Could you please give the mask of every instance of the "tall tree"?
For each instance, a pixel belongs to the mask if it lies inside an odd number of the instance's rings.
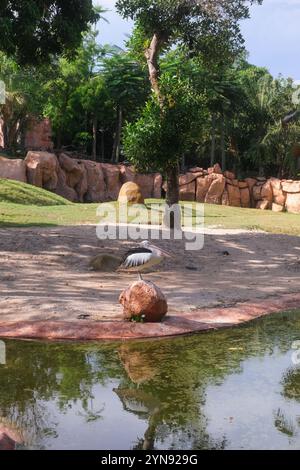
[[[261,3],[263,0],[118,0],[116,4],[117,10],[126,18],[130,18],[134,20],[144,35],[144,53],[147,64],[152,90],[159,104],[161,119],[164,119],[165,110],[169,109],[168,92],[162,90],[160,82],[160,56],[168,48],[177,43],[187,46],[190,55],[203,55],[204,59],[226,61],[239,50],[243,42],[239,27],[240,20],[249,16],[249,5],[253,3]],[[179,195],[178,184],[179,158],[177,153],[172,161],[166,160],[166,171],[168,184],[167,193],[167,204],[171,206],[178,203]]]

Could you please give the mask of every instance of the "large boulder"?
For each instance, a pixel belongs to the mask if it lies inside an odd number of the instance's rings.
[[[67,179],[65,171],[58,165],[57,171],[58,179],[57,187],[56,188],[55,193],[59,195],[72,202],[77,202],[78,200],[78,196],[76,192],[73,188],[69,187],[67,183]]]
[[[154,175],[152,174],[143,174],[137,173],[135,178],[135,182],[140,188],[144,199],[152,198],[153,196],[154,182]]]
[[[95,271],[104,272],[115,272],[117,268],[121,265],[122,261],[122,258],[117,256],[105,253],[104,253],[97,255],[90,260],[89,265],[90,268]]]
[[[124,291],[120,295],[119,301],[123,307],[123,312],[124,318],[128,320],[137,319],[142,319],[146,322],[160,322],[166,314],[168,310],[167,300],[161,290],[156,285],[150,281],[137,281]]]
[[[283,206],[279,204],[273,203],[272,206],[272,211],[275,212],[283,212],[284,210],[284,206]]]
[[[29,151],[26,156],[25,161],[27,169],[27,179],[28,183],[48,190],[55,191],[57,187],[58,181],[58,173],[57,175],[58,161],[56,155],[52,153],[47,152]]]
[[[256,205],[256,208],[262,210],[269,210],[271,208],[272,204],[271,205],[270,201],[266,200],[260,200],[262,201],[258,201]]]
[[[106,190],[105,185],[104,176],[101,164],[88,160],[83,162],[86,170],[87,184],[87,190],[85,196],[85,202],[105,202],[105,196]]]
[[[250,192],[248,187],[244,188],[240,188],[241,203],[241,207],[245,208],[249,208],[251,207],[251,203]]]
[[[209,188],[205,198],[205,203],[214,204],[221,204],[222,200],[222,196],[225,188],[225,185],[226,181],[224,176],[220,174],[213,174],[211,175],[213,179],[213,180]]]
[[[286,193],[284,193],[281,180],[277,178],[270,178],[270,181],[269,179],[272,188],[273,196],[273,200],[276,205],[284,206],[285,205],[286,197]]]
[[[87,170],[86,169],[84,160],[74,159],[63,153],[59,155],[59,163],[61,167],[64,171],[66,175],[66,182],[68,186],[76,191],[78,198],[79,202],[84,202],[84,197],[88,190]]]
[[[285,206],[287,211],[293,213],[300,213],[300,192],[298,193],[288,193],[287,195],[286,202],[286,206]]]
[[[26,169],[26,164],[23,160],[19,159],[7,159],[9,158],[0,157],[0,178],[15,180],[26,183],[27,182]]]
[[[252,189],[252,195],[255,202],[262,200],[261,192],[262,188],[262,184],[256,184]]]
[[[114,201],[117,200],[121,186],[120,173],[120,169],[117,165],[109,164],[102,163],[101,166],[104,174],[104,178],[106,187],[106,200],[110,201]]]
[[[229,205],[235,207],[241,207],[241,193],[239,187],[234,185],[228,184],[227,183],[226,188],[228,195],[228,197]]]
[[[143,196],[140,188],[136,183],[132,182],[126,182],[121,188],[119,193],[118,200],[120,203],[133,204],[144,204],[144,198]]]
[[[211,185],[213,180],[211,176],[212,175],[206,175],[205,177],[201,177],[197,178],[196,193],[196,201],[200,203],[202,203],[205,201],[206,195]]]
[[[219,164],[218,163],[216,164],[212,167],[208,168],[208,174],[214,174],[212,173],[218,174],[222,174],[222,170]]]
[[[288,193],[300,193],[300,181],[296,181],[288,180],[286,181],[282,181],[282,190]]]
[[[270,202],[271,204],[273,200],[273,192],[271,182],[268,180],[262,185],[261,190],[261,198]]]
[[[194,173],[187,173],[184,175],[180,175],[179,180],[179,192],[180,200],[187,201],[195,201],[196,195],[196,180],[197,178]]]

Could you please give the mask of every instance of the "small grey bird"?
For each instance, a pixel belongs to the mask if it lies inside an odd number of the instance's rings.
[[[142,280],[141,272],[161,263],[164,259],[172,257],[170,253],[152,244],[148,241],[144,241],[140,243],[138,247],[127,252],[124,257],[121,266],[118,268],[121,270],[125,270],[131,272],[137,272],[139,276],[139,280]]]

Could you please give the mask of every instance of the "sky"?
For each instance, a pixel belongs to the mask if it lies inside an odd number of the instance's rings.
[[[263,5],[259,6],[254,4],[251,8],[251,18],[242,22],[241,27],[245,40],[245,46],[249,53],[249,61],[255,65],[267,67],[274,76],[281,74],[285,77],[290,77],[296,80],[300,80],[300,56],[299,52],[300,34],[300,0],[264,0]],[[116,1],[112,0],[94,0],[94,4],[99,4],[110,11],[103,14],[110,24],[101,21],[98,27],[100,31],[99,40],[102,44],[107,43],[115,44],[122,47],[126,39],[126,35],[130,34],[132,27],[132,22],[127,22],[120,17],[116,12],[114,6]]]

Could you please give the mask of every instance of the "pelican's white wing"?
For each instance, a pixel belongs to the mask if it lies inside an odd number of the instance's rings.
[[[123,264],[124,268],[131,268],[145,265],[145,264],[149,263],[152,257],[152,253],[150,252],[142,252],[138,253],[130,254],[125,260]]]

